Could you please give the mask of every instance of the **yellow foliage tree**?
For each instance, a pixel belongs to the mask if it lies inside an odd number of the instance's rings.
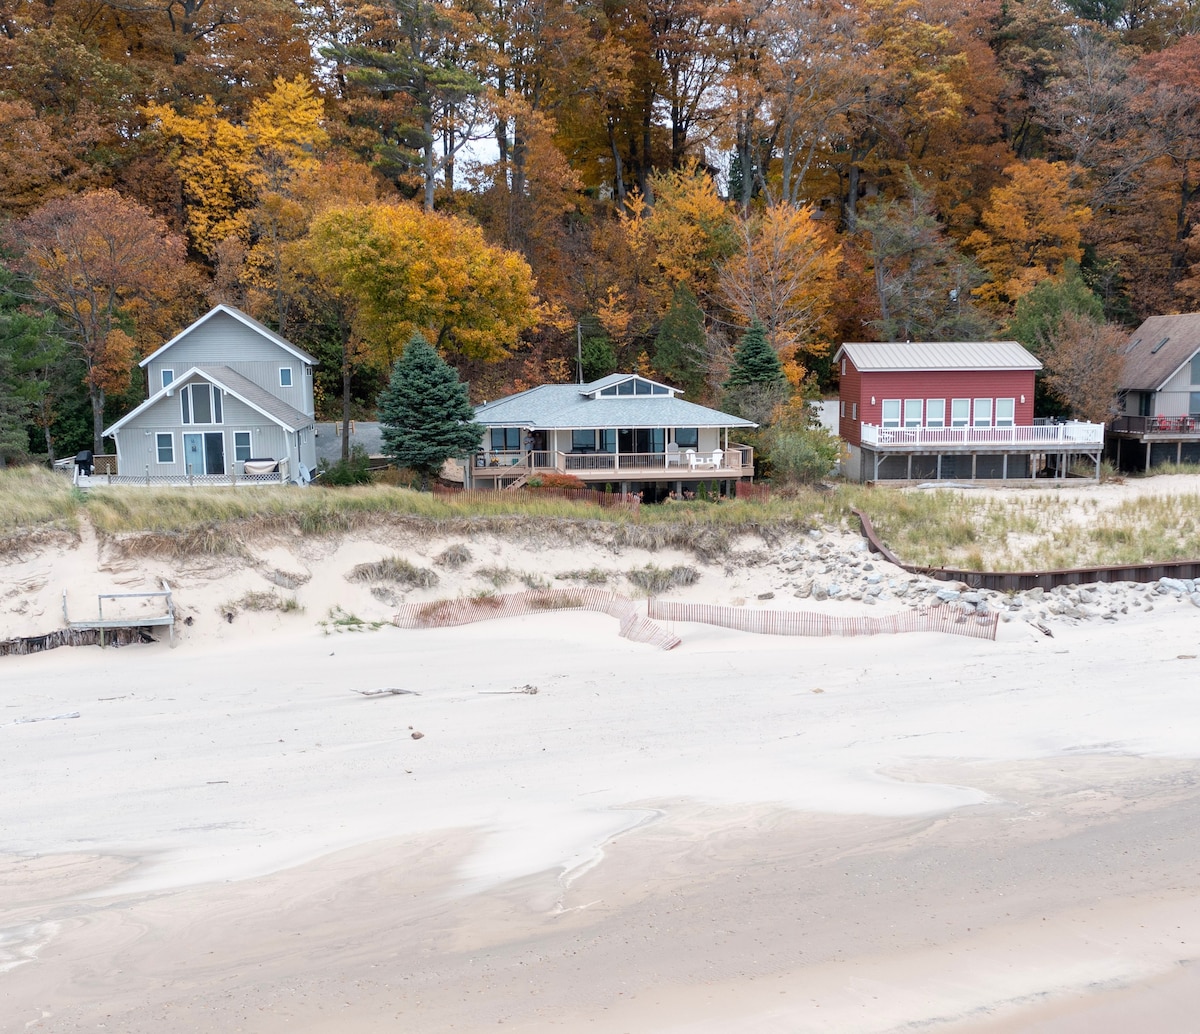
[[[519,254],[488,244],[477,226],[452,216],[426,212],[411,204],[373,204],[330,207],[315,217],[307,235],[292,248],[292,263],[312,272],[328,289],[351,303],[353,332],[367,354],[380,363],[391,364],[414,333],[421,333],[444,354],[489,362],[505,357],[523,332],[539,322],[534,281],[528,265]]]
[[[743,323],[761,322],[768,340],[778,352],[790,352],[794,363],[800,353],[819,355],[827,351],[832,330],[830,320],[841,246],[833,243],[830,232],[815,218],[812,206],[796,207],[782,203],[737,222],[741,250],[724,263],[720,271],[719,291],[722,301]]]
[[[1078,262],[1082,256],[1082,231],[1093,216],[1070,181],[1078,170],[1065,163],[1032,159],[1004,169],[1009,182],[993,189],[981,218],[984,226],[967,237],[965,245],[975,250],[979,262],[991,279],[973,292],[998,312],[1005,312],[1042,280],[1062,275],[1065,263]]]
[[[212,259],[221,243],[233,235],[249,244],[251,233],[251,211],[267,191],[280,191],[298,174],[318,166],[320,153],[328,144],[328,136],[321,125],[322,106],[307,80],[278,80],[269,96],[253,103],[245,125],[235,124],[220,116],[211,98],[204,98],[189,115],[181,115],[168,105],[150,103],[142,111],[168,142],[167,157],[182,181],[189,237],[196,250]]]

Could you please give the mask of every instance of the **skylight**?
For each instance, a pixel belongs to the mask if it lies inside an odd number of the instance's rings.
[[[1165,337],[1157,343],[1151,350],[1151,354],[1155,354],[1169,341],[1169,337]]]

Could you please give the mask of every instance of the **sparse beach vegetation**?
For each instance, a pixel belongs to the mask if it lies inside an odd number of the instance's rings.
[[[0,471],[0,539],[10,550],[49,531],[75,533],[85,519],[117,554],[128,556],[243,556],[246,542],[265,534],[326,535],[389,527],[424,538],[497,535],[538,548],[597,545],[612,549],[680,550],[703,563],[719,562],[741,537],[755,537],[770,545],[815,529],[857,532],[856,507],[867,513],[887,547],[908,563],[987,570],[1025,570],[1200,558],[1200,493],[1163,490],[1124,499],[1049,489],[1006,492],[896,489],[850,485],[803,489],[765,501],[724,500],[720,506],[697,500],[628,512],[532,493],[495,492],[495,498],[439,496],[382,485],[333,490],[272,489],[73,489],[62,475],[29,466]],[[518,581],[536,589],[520,571],[489,564],[476,573],[497,589]],[[434,565],[451,568],[471,562],[471,550],[455,542],[434,559]],[[609,577],[593,570],[559,575],[601,585]]]

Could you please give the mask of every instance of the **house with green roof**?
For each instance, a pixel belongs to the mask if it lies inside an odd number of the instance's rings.
[[[467,487],[500,489],[522,485],[539,472],[555,471],[575,476],[592,486],[626,492],[641,492],[647,501],[656,501],[673,492],[680,497],[702,482],[721,482],[725,491],[731,482],[753,478],[753,449],[736,441],[737,433],[758,426],[753,422],[685,400],[678,389],[636,374],[613,374],[587,384],[546,384],[478,406],[475,419],[487,428],[480,449],[470,459],[466,474]]]

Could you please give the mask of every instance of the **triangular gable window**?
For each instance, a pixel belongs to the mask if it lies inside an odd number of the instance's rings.
[[[652,382],[637,376],[633,376],[614,384],[609,385],[594,393],[593,397],[634,396],[662,396],[671,394],[671,390],[665,386]]]

